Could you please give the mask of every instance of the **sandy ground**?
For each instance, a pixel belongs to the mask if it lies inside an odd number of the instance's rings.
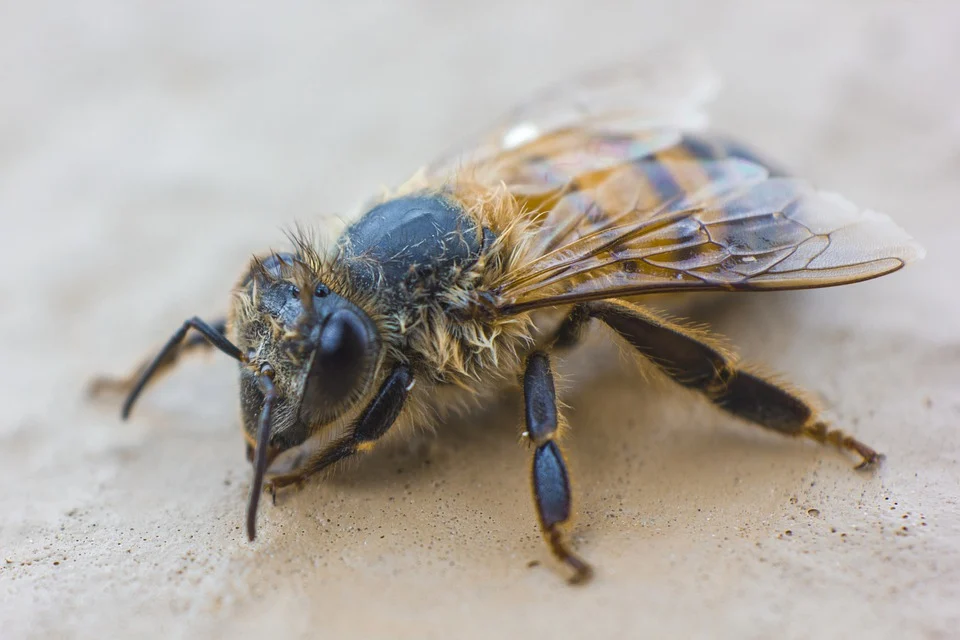
[[[625,2],[476,3],[271,3],[271,9],[247,10],[227,2],[100,1],[0,3],[0,274],[0,401],[0,633],[2,637],[491,637],[960,638],[960,306],[954,262],[960,245],[960,7],[956,2],[798,2],[791,8],[756,2]],[[896,217],[928,248],[928,259],[881,281],[827,291],[743,296],[706,315],[750,357],[819,392],[840,422],[890,456],[878,474],[857,474],[841,455],[740,425],[681,390],[644,380],[600,341],[572,356],[563,366],[578,503],[577,546],[599,569],[594,583],[575,590],[562,582],[539,539],[527,484],[529,452],[516,445],[520,404],[514,397],[441,427],[437,437],[381,449],[356,468],[262,510],[260,539],[249,545],[240,529],[249,474],[238,429],[233,365],[219,356],[190,361],[147,396],[132,424],[120,424],[114,406],[85,403],[82,387],[94,372],[121,372],[191,314],[214,316],[226,306],[228,289],[250,252],[283,244],[282,225],[343,213],[548,81],[679,40],[708,52],[728,81],[714,112],[717,126],[751,141],[816,181]]]

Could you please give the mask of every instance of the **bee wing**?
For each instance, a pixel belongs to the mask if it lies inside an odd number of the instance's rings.
[[[485,133],[443,157],[426,169],[426,177],[444,176],[457,170],[466,170],[482,177],[496,177],[500,167],[525,154],[510,154],[512,150],[529,151],[531,144],[555,136],[545,147],[556,148],[571,143],[570,136],[588,134],[593,137],[608,133],[650,131],[651,135],[636,144],[646,143],[651,151],[668,146],[678,140],[677,131],[700,129],[707,123],[703,107],[717,94],[720,84],[718,75],[693,53],[661,49],[645,57],[644,61],[630,66],[618,66],[591,72],[573,80],[546,88],[528,102],[510,112]]]
[[[458,180],[492,190],[505,187],[524,212],[526,234],[514,252],[514,264],[492,290],[502,313],[579,301],[666,291],[812,288],[859,281],[888,273],[921,256],[923,250],[885,215],[858,209],[835,194],[822,193],[803,181],[794,179],[744,147],[712,135],[690,133],[706,124],[703,108],[719,89],[718,77],[696,57],[667,52],[634,67],[605,70],[543,91],[535,100],[515,110],[465,151],[451,154],[427,169],[409,188],[428,186],[457,190]],[[495,233],[508,227],[511,221],[489,221]]]
[[[655,158],[627,163],[604,173],[590,189],[573,191],[560,197],[534,233],[518,264],[497,286],[501,312],[507,313],[566,303],[655,292],[705,290],[766,290],[822,287],[865,280],[889,273],[924,255],[922,248],[884,214],[859,209],[836,194],[819,191],[800,179],[772,176],[764,166],[742,158],[694,159],[662,154]]]

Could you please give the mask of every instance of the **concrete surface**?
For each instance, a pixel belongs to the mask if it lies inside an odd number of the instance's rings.
[[[487,637],[960,638],[960,308],[956,263],[960,237],[960,6],[955,2],[656,2],[526,3],[273,3],[252,10],[230,2],[46,1],[0,4],[0,306],[0,400],[0,637]],[[677,388],[645,381],[603,344],[576,353],[564,367],[578,508],[577,546],[599,571],[587,588],[571,589],[554,572],[538,535],[527,485],[528,453],[516,444],[520,406],[515,397],[442,427],[437,437],[384,449],[350,471],[262,510],[259,541],[249,545],[240,529],[249,474],[238,429],[233,366],[222,357],[196,358],[153,390],[130,425],[117,421],[115,406],[85,403],[81,389],[92,373],[122,371],[190,314],[214,315],[226,305],[228,288],[250,252],[282,244],[281,227],[295,220],[321,222],[408,173],[545,82],[679,40],[706,50],[727,79],[714,122],[858,203],[891,213],[928,248],[928,259],[881,281],[820,292],[744,296],[706,316],[750,357],[821,393],[839,421],[890,456],[880,473],[863,476],[835,452],[784,440],[733,422]]]

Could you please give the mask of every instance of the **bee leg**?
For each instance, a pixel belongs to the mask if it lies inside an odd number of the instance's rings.
[[[273,476],[267,480],[264,488],[274,496],[276,491],[290,485],[302,483],[305,479],[352,455],[369,451],[382,436],[386,434],[401,412],[409,392],[414,387],[414,378],[409,368],[404,365],[398,365],[387,378],[348,433],[309,457],[302,466],[289,473]]]
[[[187,333],[191,329],[197,331],[200,339],[240,362],[246,362],[246,358],[236,346],[228,340],[222,331],[198,318],[194,317],[185,321],[164,346],[154,359],[144,365],[130,378],[129,391],[126,399],[122,407],[121,415],[124,420],[128,418],[134,404],[143,390],[154,378],[159,373],[170,369],[177,360]]]
[[[153,362],[155,358],[145,358],[129,375],[122,377],[100,376],[93,379],[87,387],[88,394],[92,397],[97,397],[106,394],[128,394],[135,386]],[[172,369],[182,355],[201,349],[209,349],[214,346],[203,334],[195,334],[184,340],[179,344],[179,348],[164,351],[164,359],[155,366],[153,377],[163,375]],[[226,319],[219,319],[207,325],[223,336],[226,332]]]
[[[823,444],[829,444],[858,455],[861,459],[858,470],[881,462],[883,456],[865,444],[839,430],[833,429],[822,419],[816,406],[793,389],[743,369],[734,358],[700,331],[688,328],[660,317],[647,309],[620,301],[589,302],[591,314],[606,323],[667,375],[680,384],[703,393],[716,405],[737,417],[788,436],[809,438]]]
[[[562,527],[569,522],[571,515],[571,487],[563,455],[555,439],[558,431],[558,415],[554,383],[548,356],[542,352],[535,352],[528,357],[523,381],[526,422],[526,436],[536,445],[532,466],[532,479],[535,503],[542,532],[553,555],[575,572],[569,580],[573,585],[584,582],[592,575],[591,567],[569,549],[562,532]]]
[[[575,305],[567,317],[559,326],[551,338],[547,343],[550,348],[568,349],[577,345],[582,339],[584,331],[591,318],[590,309],[586,304]]]

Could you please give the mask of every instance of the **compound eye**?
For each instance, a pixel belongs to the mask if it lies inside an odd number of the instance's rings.
[[[321,332],[319,343],[311,368],[310,376],[329,404],[337,404],[365,384],[365,377],[369,364],[372,339],[364,322],[350,309],[339,309],[328,318]]]
[[[326,300],[317,300],[317,319],[320,323],[312,356],[300,403],[299,414],[302,420],[310,424],[326,424],[340,415],[367,392],[376,377],[381,345],[377,327],[363,310],[329,291]]]

